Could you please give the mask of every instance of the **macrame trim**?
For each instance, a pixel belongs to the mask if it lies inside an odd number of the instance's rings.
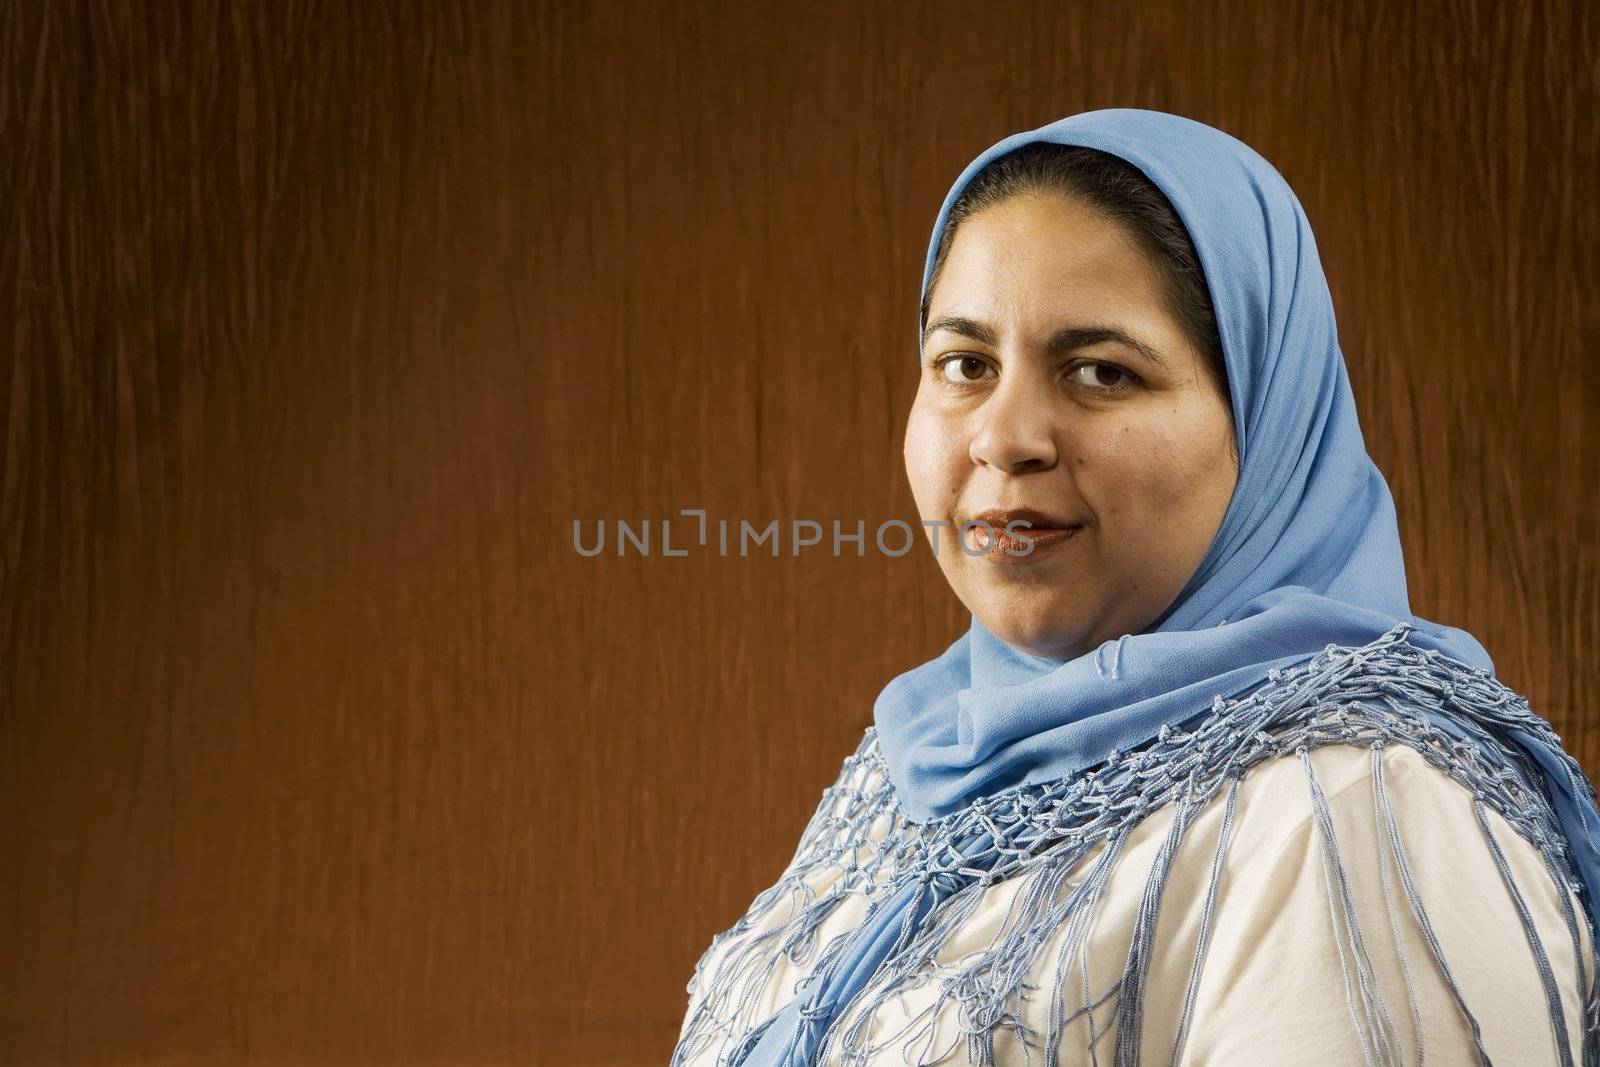
[[[1382,747],[1405,744],[1472,793],[1477,816],[1537,962],[1562,1063],[1575,1062],[1550,960],[1484,813],[1492,809],[1537,848],[1554,882],[1583,894],[1538,767],[1521,747],[1499,739],[1517,729],[1549,741],[1565,760],[1568,779],[1592,800],[1595,793],[1548,723],[1490,673],[1409,644],[1404,623],[1358,649],[1331,645],[1293,669],[1276,670],[1252,693],[1228,701],[1218,696],[1183,729],[1163,725],[1151,743],[1071,777],[987,796],[942,819],[916,823],[901,810],[871,727],[819,803],[783,876],[703,952],[688,986],[690,1006],[671,1064],[686,1067],[716,1047],[715,1064],[736,1066],[759,1037],[762,1021],[751,1017],[782,958],[808,971],[791,992],[804,998],[845,947],[848,931],[818,948],[818,927],[847,898],[865,896],[868,916],[910,881],[935,902],[920,924],[907,923],[888,958],[829,1026],[802,1011],[805,1043],[844,1065],[865,1065],[882,1046],[868,1041],[876,1011],[899,992],[937,980],[939,997],[906,1025],[928,1031],[944,1005],[954,1000],[968,1063],[993,1066],[996,1034],[1006,1029],[1055,1067],[1065,1026],[1088,1015],[1090,1061],[1098,1067],[1100,1037],[1114,1033],[1111,1064],[1132,1067],[1140,1061],[1143,999],[1162,894],[1178,848],[1197,815],[1220,793],[1226,805],[1170,1064],[1179,1064],[1189,1030],[1242,775],[1264,760],[1296,753],[1304,765],[1351,1021],[1368,1064],[1402,1063],[1399,1034],[1375,978],[1327,804],[1307,754],[1314,747],[1338,743],[1369,746],[1379,842],[1392,857],[1406,903],[1430,951],[1422,965],[1436,968],[1473,1036],[1480,1063],[1487,1064],[1480,1028],[1445,960],[1415,884],[1382,769]],[[1075,953],[1083,965],[1098,900],[1133,826],[1169,803],[1177,809],[1146,883],[1121,977],[1095,999],[1084,964],[1077,1004],[1068,1009],[1066,989],[1055,990],[1045,1034],[1025,1026],[1019,1003],[1036,989],[1024,980],[1048,939],[1064,929],[1056,974]],[[988,887],[1013,876],[1026,878],[992,942],[953,965],[938,961],[939,950],[975,911]],[[1582,974],[1582,1064],[1600,1067],[1600,1009],[1591,957]],[[1420,1047],[1422,1033],[1410,962],[1401,956],[1409,1007]],[[1562,893],[1575,958],[1582,960],[1580,919]],[[1382,863],[1388,922],[1399,946],[1398,913]],[[1438,728],[1424,712],[1445,716],[1479,744]],[[1114,1017],[1097,1028],[1094,1016],[1115,993]],[[821,873],[837,875],[823,894],[811,888]],[[1075,870],[1102,841],[1106,845],[1084,872]],[[949,1054],[928,1048],[921,1064]],[[1581,916],[1594,944],[1590,907]]]

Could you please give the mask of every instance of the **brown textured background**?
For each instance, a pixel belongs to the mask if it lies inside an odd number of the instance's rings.
[[[569,546],[572,519],[662,518],[685,506],[750,520],[914,518],[898,455],[903,413],[914,389],[916,291],[929,228],[947,186],[972,156],[1004,134],[1095,106],[1176,110],[1242,136],[1284,171],[1316,227],[1371,448],[1395,490],[1418,613],[1471,629],[1592,772],[1600,767],[1600,408],[1595,7],[1462,1],[1429,16],[1373,0],[1309,10],[1261,3],[914,5],[517,4],[473,5],[0,5],[1,287],[9,308],[0,386],[0,1059],[9,1062],[376,1062],[665,1063],[696,956],[776,874],[888,678],[941,650],[965,622],[929,557],[580,559]]]

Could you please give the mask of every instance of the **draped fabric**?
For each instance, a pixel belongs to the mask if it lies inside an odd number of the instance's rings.
[[[719,1064],[804,1064],[861,1036],[839,1020],[870,1017],[884,991],[920,972],[970,915],[977,892],[998,878],[1028,878],[1032,910],[980,960],[940,979],[971,1025],[973,1062],[994,1062],[982,1035],[1011,1024],[1017,977],[1047,939],[1068,928],[1081,939],[1120,842],[1151,812],[1178,805],[1167,862],[1176,854],[1191,816],[1262,759],[1348,737],[1402,744],[1429,755],[1540,848],[1552,880],[1578,890],[1584,907],[1568,917],[1574,950],[1593,927],[1600,880],[1600,817],[1593,789],[1544,720],[1493,678],[1491,658],[1470,634],[1411,614],[1393,502],[1384,478],[1366,453],[1312,231],[1298,200],[1274,168],[1246,145],[1212,127],[1162,112],[1116,109],[1085,113],[1003,139],[971,161],[948,192],[935,224],[922,279],[925,296],[944,224],[962,189],[991,161],[1035,141],[1102,149],[1133,164],[1160,188],[1191,233],[1221,331],[1240,459],[1238,484],[1207,554],[1166,613],[1146,628],[1064,663],[1027,654],[1000,641],[977,621],[940,656],[892,680],[875,703],[872,744],[885,773],[879,796],[852,824],[803,841],[795,866],[723,939],[739,935],[819,869],[868,851],[873,868],[807,905],[742,956],[742,968],[695,975],[700,999],[686,1021],[675,1064],[717,1047]],[[1351,1020],[1370,1062],[1389,1062],[1397,1041],[1369,989],[1352,903],[1329,881],[1336,947],[1352,975]],[[860,921],[823,947],[797,995],[760,1021],[740,1013],[772,953],[806,952],[821,920],[853,899]],[[1164,871],[1157,868],[1116,996],[1116,1064],[1140,1062],[1141,988],[1157,934]],[[868,847],[863,825],[886,817],[895,827],[886,845]],[[1539,971],[1555,1027],[1561,1003],[1549,965]],[[1104,846],[1091,871],[1079,869],[1092,844]],[[1589,1037],[1581,1050],[1562,1044],[1568,1059],[1592,1056]],[[1547,958],[1529,919],[1530,951]],[[1583,1017],[1592,1017],[1592,989],[1583,991]],[[1049,1055],[1059,1033],[1038,1039]]]
[[[1363,645],[1401,621],[1417,627],[1413,640],[1472,666],[1493,668],[1488,654],[1470,634],[1412,616],[1393,502],[1384,478],[1367,453],[1337,337],[1332,303],[1308,220],[1292,190],[1270,164],[1245,144],[1217,129],[1174,115],[1132,108],[1088,112],[1003,139],[976,157],[950,187],[933,229],[922,279],[926,296],[944,223],[963,189],[988,163],[1037,141],[1110,152],[1136,167],[1162,190],[1190,234],[1202,266],[1221,336],[1240,460],[1236,489],[1205,557],[1162,620],[1067,663],[1026,655],[989,634],[978,620],[942,656],[891,681],[875,705],[882,750],[903,804],[918,818],[949,814],[977,795],[1075,773],[1196,713],[1216,694],[1229,696],[1263,680],[1270,669],[1305,660],[1327,644]]]
[[[1275,673],[1249,696],[1217,701],[1186,729],[1163,728],[1151,742],[1071,778],[982,797],[953,815],[918,822],[900,804],[873,728],[823,797],[787,870],[701,957],[689,985],[690,1003],[673,1061],[675,1067],[764,1063],[828,1065],[1200,1063],[1206,1049],[1233,1063],[1278,1063],[1290,1051],[1305,1063],[1409,1063],[1445,1051],[1445,1061],[1600,1063],[1593,924],[1539,765],[1507,737],[1522,732],[1559,744],[1525,700],[1487,673],[1411,643],[1404,623],[1359,649],[1330,646],[1304,664]],[[1304,809],[1321,904],[1296,901],[1291,955],[1268,964],[1294,977],[1315,971],[1337,975],[1331,986],[1277,980],[1233,987],[1227,967],[1267,932],[1284,924],[1281,913],[1239,914],[1253,906],[1285,907],[1261,888],[1282,862],[1280,841],[1235,854],[1231,827],[1240,785],[1284,759],[1303,764],[1307,789],[1296,804],[1280,794],[1266,803]],[[1313,752],[1363,746],[1373,758],[1365,850],[1339,786],[1324,790]],[[1383,771],[1385,750],[1412,753],[1409,792],[1391,788]],[[1122,869],[1152,823],[1164,826],[1155,855],[1132,877]],[[1409,809],[1451,798],[1466,818],[1419,824]],[[1345,1042],[1303,1047],[1296,1021]],[[1122,942],[1101,929],[1115,915],[1132,916]],[[1211,928],[1234,930],[1235,945],[1214,946]],[[1229,1019],[1234,1032],[1218,1033],[1215,1017]]]

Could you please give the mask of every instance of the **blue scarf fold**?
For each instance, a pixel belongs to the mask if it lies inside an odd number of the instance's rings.
[[[1331,299],[1306,214],[1279,172],[1247,145],[1209,126],[1170,113],[1114,108],[1080,114],[1000,140],[971,161],[949,191],[934,226],[922,282],[926,293],[944,223],[959,194],[986,164],[1012,150],[1041,141],[1108,151],[1137,167],[1161,189],[1188,229],[1202,263],[1222,338],[1240,457],[1238,485],[1207,554],[1165,615],[1150,627],[1066,662],[1039,658],[1008,646],[977,621],[939,657],[892,680],[874,705],[878,744],[901,807],[913,821],[927,822],[961,811],[976,798],[1074,776],[1209,711],[1216,697],[1235,697],[1332,646],[1364,646],[1404,623],[1411,644],[1492,673],[1492,660],[1471,634],[1412,615],[1394,506],[1384,477],[1367,454],[1338,340]],[[829,1024],[936,903],[956,887],[909,880],[879,900],[830,965],[808,981],[800,996],[748,1037],[732,1064],[808,1064]],[[1509,728],[1501,741],[1520,745],[1542,772],[1593,922],[1600,875],[1595,793],[1549,736]],[[1460,730],[1462,739],[1489,749],[1482,731]]]

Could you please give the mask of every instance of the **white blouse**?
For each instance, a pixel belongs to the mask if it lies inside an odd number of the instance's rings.
[[[1225,810],[1220,797],[1200,812],[1181,840],[1161,902],[1144,1000],[1140,1063],[1202,1065],[1283,1064],[1290,1055],[1297,1067],[1431,1060],[1441,1064],[1477,1063],[1472,1034],[1408,904],[1375,802],[1370,748],[1337,742],[1307,752],[1333,817],[1334,835],[1372,972],[1365,1002],[1358,968],[1341,962],[1334,899],[1303,765],[1297,755],[1268,758],[1242,777],[1213,909],[1211,930],[1179,1058],[1173,1057]],[[1408,746],[1389,744],[1382,751],[1384,775],[1410,868],[1438,944],[1491,1061],[1501,1064],[1558,1064],[1555,1030],[1536,961],[1514,902],[1479,826],[1470,791]],[[1065,1025],[1058,1048],[1061,1067],[1110,1061],[1116,1022],[1116,995],[1150,869],[1176,812],[1169,804],[1136,825],[1111,871],[1083,952],[1057,963],[1061,929],[1037,956],[1026,981],[1038,987],[1019,1007],[1027,1028],[1044,1035],[1059,986],[1068,1015],[1086,1000],[1104,1002]],[[1552,879],[1538,849],[1493,810],[1486,816],[1531,915],[1554,973],[1573,1057],[1583,1059],[1583,988],[1593,987],[1593,950],[1579,895]],[[899,996],[872,999],[879,1005],[864,1031],[875,1051],[863,1063],[889,1065],[971,1062],[952,998],[939,1004],[937,980],[904,983]],[[984,889],[976,911],[937,955],[945,965],[985,948],[1001,926],[1023,880],[1019,875]],[[820,952],[810,952],[800,964],[782,956],[743,1017],[753,1026],[786,1004]],[[798,905],[777,907],[756,925],[711,947],[689,988],[691,1013],[702,994],[699,978],[716,972],[720,956],[784,922]],[[852,893],[817,929],[817,946],[850,931],[866,910],[866,896]],[[996,1063],[1045,1063],[1036,1042],[1026,1051],[1012,1027],[993,1031]],[[818,1063],[843,1067],[838,1034],[857,1020],[848,1011],[831,1026]],[[1353,1014],[1376,998],[1386,1040],[1364,1039]],[[1561,895],[1565,894],[1579,920],[1581,958],[1575,955]],[[716,1065],[729,1049],[713,1042],[687,1062]],[[841,876],[830,867],[807,881],[819,897]],[[868,788],[881,774],[881,765],[866,765],[856,785]],[[1072,870],[1075,880],[1105,843]],[[881,840],[887,819],[868,831]]]

